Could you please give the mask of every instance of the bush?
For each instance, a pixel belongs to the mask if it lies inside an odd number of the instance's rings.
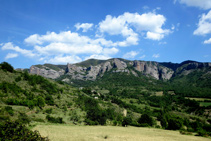
[[[183,125],[182,121],[179,119],[174,118],[170,118],[168,121],[168,125],[167,129],[172,130],[177,130],[181,129],[181,128]]]
[[[20,113],[18,117],[18,120],[17,121],[24,124],[29,124],[31,120],[25,113]]]
[[[51,115],[47,115],[46,118],[49,122],[56,123],[64,123],[63,120],[63,118],[59,117],[56,118],[54,117],[49,116]]]
[[[148,124],[148,126],[153,126],[155,123],[154,119],[147,114],[143,114],[138,120],[138,123],[141,124]]]
[[[14,72],[14,68],[8,63],[6,62],[2,62],[0,65],[1,69],[5,71],[12,72],[10,73]]]
[[[126,126],[131,124],[132,122],[132,118],[130,117],[124,117],[123,119],[122,126],[125,126],[126,128]]]
[[[52,108],[48,108],[50,109],[46,109],[45,112],[49,114],[51,114],[53,110]]]
[[[14,114],[14,112],[12,108],[13,107],[7,106],[6,105],[5,109],[12,117]]]
[[[197,133],[197,137],[198,136],[208,137],[209,136],[208,132],[202,129],[198,129]]]
[[[27,141],[32,140],[46,141],[50,140],[46,137],[45,139],[45,137],[41,137],[41,136],[38,131],[32,131],[27,128],[26,127],[25,125],[21,124],[22,123],[15,121],[17,122],[6,121],[8,122],[2,123],[0,125],[0,140],[23,140]]]

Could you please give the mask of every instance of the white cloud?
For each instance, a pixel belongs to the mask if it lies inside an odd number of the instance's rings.
[[[18,57],[18,54],[16,53],[8,53],[5,58],[5,60],[13,58]]]
[[[188,6],[198,7],[202,9],[206,10],[211,8],[211,1],[209,0],[179,0],[180,3],[185,4]],[[177,0],[173,0],[175,1]]]
[[[127,53],[123,55],[123,58],[129,58],[127,59],[131,58],[131,59],[138,55],[139,53],[135,51],[129,51],[131,52],[127,52]]]
[[[49,59],[45,59],[45,61],[43,62],[47,63],[60,64],[75,63],[81,62],[82,60],[80,57],[76,56],[72,55],[74,56],[66,56],[58,55],[60,56],[56,56],[48,60]]]
[[[32,57],[36,56],[36,54],[35,54],[30,50],[22,49],[18,46],[14,46],[13,43],[9,42],[4,44],[3,45],[1,49],[4,50],[13,50],[22,54],[25,56]]]
[[[118,49],[113,47],[114,48],[104,48],[103,50],[103,54],[107,54],[105,55],[111,54],[115,54],[119,52],[119,50]]]
[[[82,32],[86,32],[90,29],[92,29],[90,28],[94,25],[91,23],[81,23],[83,24],[77,23],[75,26],[77,30],[82,29]]]
[[[158,14],[149,12],[150,13],[145,13],[141,15],[137,13],[131,13],[127,12],[117,17],[112,17],[111,15],[107,15],[105,20],[101,21],[99,24],[99,31],[103,33],[107,33],[110,35],[121,35],[126,38],[126,40],[121,42],[119,42],[119,46],[121,46],[136,45],[138,42],[138,34],[131,28],[133,27],[139,32],[144,32],[156,34],[156,37],[153,36],[153,37],[147,35],[147,38],[150,39],[157,40],[161,40],[166,35],[170,33],[170,30],[166,29],[162,29],[162,27],[165,23],[166,19],[163,15]]]
[[[142,55],[142,56],[138,58],[143,59],[147,56],[145,55]]]
[[[30,45],[42,44],[43,43],[40,39],[40,36],[37,34],[33,34],[35,35],[32,35],[25,39],[24,42]]]
[[[199,19],[198,28],[194,31],[194,35],[201,35],[210,34],[211,32],[211,9],[206,16],[206,14],[202,14],[201,18]]]
[[[65,31],[58,33],[58,34],[54,32],[48,32],[44,35],[40,35],[36,34],[30,36],[24,40],[27,44],[34,45],[41,45],[45,43],[60,42],[65,43],[69,43],[73,44],[75,43],[79,43],[83,44],[88,42],[89,40],[90,42],[90,38],[86,36],[80,36],[78,33],[69,31]]]
[[[155,58],[159,58],[161,56],[158,54],[153,54],[153,56],[151,57]]]
[[[211,10],[206,14],[202,14],[199,20],[198,27],[194,32],[193,34],[196,35],[202,35],[211,34]],[[204,41],[204,44],[211,44],[211,38],[209,39]]]
[[[95,28],[97,28],[96,35],[94,36],[83,36],[76,32],[81,29],[82,29],[82,32],[86,32],[95,26],[91,23],[77,23],[75,26],[77,31],[75,32],[67,31],[63,31],[59,33],[53,32],[48,32],[42,35],[36,34],[31,35],[24,40],[25,44],[34,48],[30,50],[21,48],[10,43],[2,44],[2,50],[12,50],[22,54],[28,57],[39,57],[39,61],[45,62],[54,63],[78,62],[84,60],[80,58],[89,59],[87,58],[104,59],[112,58],[112,54],[113,55],[119,52],[119,47],[127,47],[133,45],[138,45],[139,38],[144,36],[149,39],[156,40],[162,40],[165,36],[171,32],[169,29],[164,29],[163,27],[166,21],[166,19],[163,15],[157,14],[154,12],[145,13],[143,14],[127,12],[123,14],[116,17],[109,15],[106,16],[105,20],[101,21]],[[132,51],[125,54],[127,56],[124,58],[134,58],[139,52]],[[105,38],[109,35],[117,36],[108,40]],[[120,36],[124,38],[123,40],[114,40]]]
[[[94,54],[92,55],[87,57],[86,56],[84,60],[93,59],[106,60],[112,58],[112,57],[105,55]]]
[[[211,38],[209,39],[204,41],[204,44],[211,44]]]
[[[45,55],[68,54],[86,54],[97,53],[101,53],[103,48],[101,46],[92,44],[87,44],[81,45],[76,43],[76,44],[61,43],[57,42],[59,43],[50,43],[49,45],[43,46],[35,46],[35,50],[39,53]]]
[[[69,31],[66,31],[58,33],[53,32],[49,32],[45,35],[37,35],[36,33],[36,38],[35,40],[31,40],[34,39],[35,35],[32,35],[25,39],[25,42],[28,44],[34,45],[35,51],[36,51],[40,54],[50,55],[59,54],[85,54],[96,53],[98,54],[102,52],[103,48],[101,45],[104,45],[111,46],[109,45],[113,43],[111,41],[107,41],[102,39],[94,40],[86,36],[82,36],[77,33]]]
[[[164,36],[163,34],[155,33],[151,32],[147,32],[147,37],[145,38],[153,40],[158,40],[158,41],[162,39]]]

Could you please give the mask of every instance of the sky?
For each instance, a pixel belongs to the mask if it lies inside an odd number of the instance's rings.
[[[211,62],[211,0],[0,0],[0,62],[5,61],[9,63],[15,68],[28,68],[32,65],[45,63],[58,64],[77,63],[91,58],[104,60],[111,58],[122,58],[130,60],[138,60],[164,62],[180,63],[186,60],[192,60],[202,62]]]

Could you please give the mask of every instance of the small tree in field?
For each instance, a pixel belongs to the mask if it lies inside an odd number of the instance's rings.
[[[146,124],[150,126],[152,126],[156,123],[155,122],[152,117],[151,118],[148,114],[144,114],[138,119],[138,123],[141,124],[145,124],[146,126]]]
[[[130,117],[124,117],[122,122],[122,126],[126,126],[131,124],[132,122],[132,118]]]

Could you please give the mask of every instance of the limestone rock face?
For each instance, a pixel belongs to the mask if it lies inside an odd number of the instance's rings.
[[[201,63],[193,61],[186,61],[180,64],[174,63],[161,63],[149,61],[130,61],[121,59],[113,58],[115,59],[111,59],[104,61],[96,60],[92,59],[91,61],[86,61],[85,63],[79,64],[81,63],[75,64],[67,64],[65,70],[65,66],[61,67],[61,64],[59,68],[58,66],[60,65],[43,65],[31,66],[30,70],[29,71],[30,73],[40,75],[47,78],[56,79],[63,75],[66,75],[70,77],[65,77],[63,78],[65,82],[71,82],[71,79],[82,80],[86,81],[87,80],[95,81],[98,78],[102,77],[105,73],[109,72],[114,73],[125,73],[128,75],[133,75],[137,77],[141,74],[152,77],[155,79],[160,80],[168,80],[177,75],[187,75],[192,72],[198,69],[202,70],[207,68],[211,69],[211,63]],[[209,70],[208,73],[210,72],[211,73]],[[142,73],[137,73],[140,72]]]
[[[59,77],[64,74],[64,70],[57,71],[49,68],[45,66],[41,66],[43,67],[41,68],[35,66],[31,66],[29,72],[29,73],[34,74],[40,75],[47,78],[55,79]]]
[[[160,72],[159,77],[159,79],[168,80],[171,78],[174,73],[175,72],[171,69],[165,67],[161,67],[159,71]]]
[[[106,71],[110,71],[112,68],[111,63],[107,61],[107,62],[104,63],[101,68],[101,72],[103,75]]]
[[[138,61],[134,61],[134,64],[133,65],[136,70],[143,73],[143,74],[151,76],[157,79],[165,79],[169,80],[172,76],[174,72],[174,71],[166,67],[160,65],[156,62],[148,62]]]
[[[125,62],[121,61],[120,60],[115,58],[113,61],[114,65],[114,68],[117,68],[118,70],[122,70],[126,68],[127,66],[127,64]]]

